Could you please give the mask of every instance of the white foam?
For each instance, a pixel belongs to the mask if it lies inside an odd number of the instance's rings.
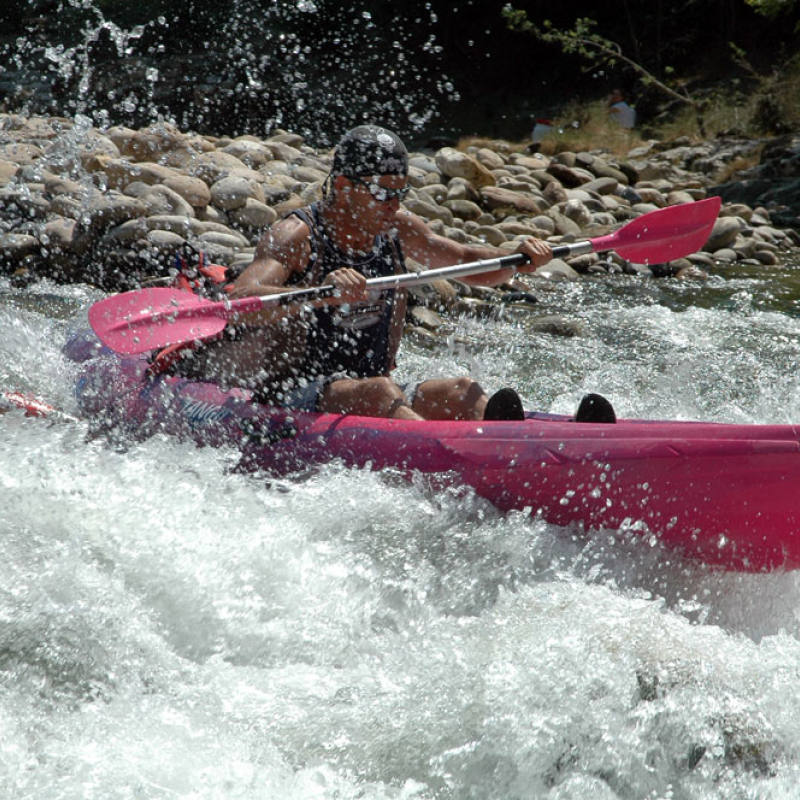
[[[794,688],[800,653],[800,588],[795,574],[755,576],[713,573],[634,531],[583,532],[550,526],[519,512],[503,516],[471,492],[331,465],[301,479],[276,482],[233,472],[237,453],[203,449],[162,437],[123,447],[100,438],[87,441],[87,425],[50,423],[11,412],[0,416],[0,768],[0,795],[27,798],[181,797],[192,798],[675,797],[792,796],[797,784],[800,707]],[[582,340],[528,335],[523,321],[464,323],[464,336],[489,345],[466,355],[424,352],[406,344],[403,369],[442,372],[478,365],[488,389],[510,382],[561,411],[587,388],[608,392],[623,410],[648,411],[670,400],[661,417],[685,416],[695,407],[729,415],[710,376],[729,394],[740,386],[737,416],[770,422],[788,413],[770,385],[793,386],[783,371],[795,352],[796,322],[764,313],[747,320],[720,310],[672,311],[612,302],[582,315],[594,331]],[[0,321],[6,344],[0,352],[6,377],[34,364],[27,388],[64,397],[70,387],[55,343],[61,328],[46,316],[2,307]],[[758,357],[759,347],[782,327],[786,340]],[[736,337],[745,339],[745,353],[733,360]]]

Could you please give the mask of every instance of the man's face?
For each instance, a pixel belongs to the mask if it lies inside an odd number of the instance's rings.
[[[399,175],[381,175],[354,178],[338,176],[335,185],[337,196],[342,198],[353,218],[365,231],[384,232],[393,227],[402,196],[406,193],[407,177]]]

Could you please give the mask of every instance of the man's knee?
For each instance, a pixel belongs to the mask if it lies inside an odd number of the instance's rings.
[[[440,419],[481,419],[486,396],[480,384],[470,377],[426,381],[419,385],[413,409],[429,418]]]
[[[470,377],[462,377],[451,380],[442,395],[442,400],[449,404],[454,402],[458,404],[463,408],[472,406],[484,396],[484,391],[478,382]]]
[[[397,384],[391,379],[387,377],[376,377],[365,380],[365,390],[373,406],[387,416],[394,412],[399,406],[407,404],[406,398],[403,392]]]
[[[454,399],[463,400],[472,396],[479,396],[483,394],[483,390],[478,382],[470,377],[466,376],[458,378],[439,380],[435,379],[421,383],[418,388],[417,393],[418,397],[434,400]]]
[[[477,381],[470,377],[464,377],[455,379],[454,392],[464,399],[469,399],[474,397],[478,397],[484,394],[484,391]]]
[[[398,385],[388,377],[374,377],[355,380],[337,381],[330,385],[323,396],[322,409],[345,413],[353,413],[384,417],[393,416],[402,407],[407,405],[406,397]]]

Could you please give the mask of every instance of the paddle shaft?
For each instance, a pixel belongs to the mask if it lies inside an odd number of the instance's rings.
[[[366,285],[368,289],[382,291],[411,287],[430,283],[439,280],[454,279],[506,269],[513,269],[528,262],[528,257],[521,253],[515,254],[434,269],[368,279]],[[333,296],[338,288],[332,285],[324,285],[308,289],[242,299],[230,302],[230,316],[237,314],[248,313],[265,308],[308,302]],[[594,252],[591,240],[553,247],[553,257],[561,258]]]
[[[67,421],[76,421],[77,418],[33,396],[14,391],[2,390],[0,394],[0,414],[11,409],[22,409],[27,417],[52,417]]]
[[[231,318],[257,313],[264,310],[322,301],[334,295],[339,289],[331,283],[307,289],[213,302],[198,297],[189,292],[162,287],[150,288],[107,298],[93,305],[89,310],[90,324],[102,342],[117,352],[132,354],[199,339],[206,339],[219,333]],[[439,279],[454,278],[502,269],[511,269],[527,262],[525,254],[517,253],[511,255],[415,273],[407,273],[368,279],[366,283],[368,289],[379,292],[427,283]],[[590,251],[592,245],[585,242],[556,249],[566,253],[571,248],[580,252]]]
[[[655,210],[632,220],[613,233],[583,241],[553,247],[553,257],[562,258],[596,252],[615,250],[623,257],[639,263],[658,263],[685,256],[701,248],[710,234],[718,214],[721,202],[719,198],[709,198],[702,201]],[[381,277],[367,280],[367,288],[379,290],[408,287],[443,279],[453,279],[519,266],[527,262],[527,257],[519,252],[510,255],[414,273]],[[333,296],[337,290],[332,284],[303,290],[255,297],[231,302],[221,316],[232,316],[238,313],[249,313],[266,308],[304,302]]]

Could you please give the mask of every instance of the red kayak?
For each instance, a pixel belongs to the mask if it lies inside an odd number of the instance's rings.
[[[161,431],[207,445],[240,448],[245,466],[281,475],[337,459],[352,468],[387,469],[441,475],[443,480],[468,486],[502,510],[525,509],[556,525],[581,525],[586,529],[633,529],[713,566],[752,572],[800,567],[800,431],[793,425],[741,425],[691,422],[620,420],[614,424],[578,423],[565,416],[531,413],[521,422],[457,422],[392,420],[342,415],[301,413],[257,405],[246,390],[222,391],[217,385],[171,376],[146,377],[147,356],[119,356],[89,336],[73,339],[66,353],[83,366],[76,390],[79,405],[86,415],[103,416],[141,437]]]

